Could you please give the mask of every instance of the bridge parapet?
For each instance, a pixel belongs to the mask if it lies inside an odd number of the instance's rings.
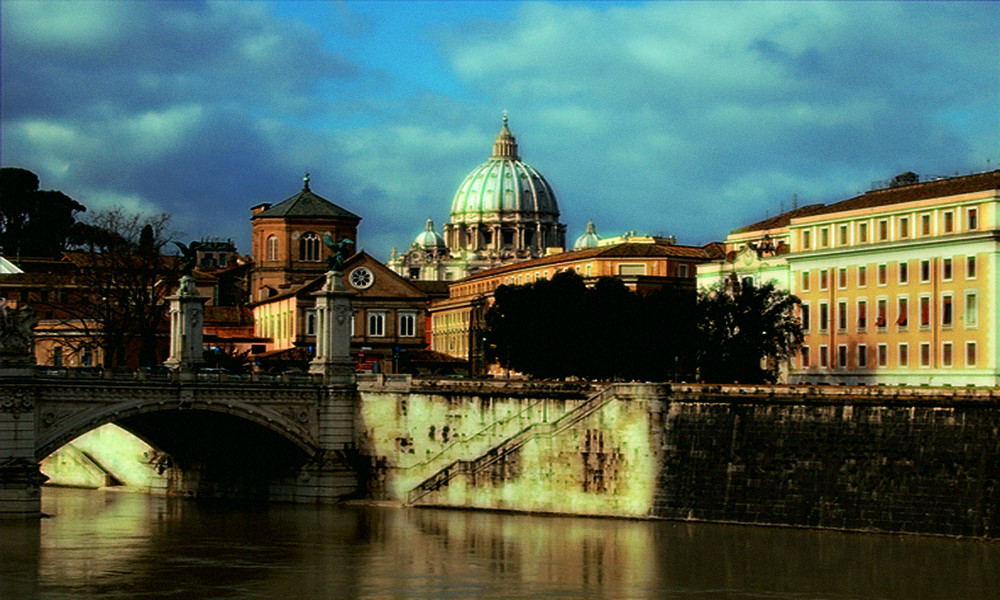
[[[699,397],[706,401],[714,397],[727,402],[737,401],[742,397],[757,403],[764,399],[770,402],[816,403],[841,403],[847,400],[857,403],[885,403],[893,401],[940,404],[944,402],[1000,402],[1000,388],[977,386],[958,387],[944,386],[888,386],[884,385],[868,386],[864,385],[848,386],[787,385],[759,385],[753,386],[734,384],[725,385],[713,384],[665,384],[668,395],[686,398]]]
[[[520,379],[465,378],[415,377],[408,375],[391,375],[379,374],[358,376],[358,388],[362,391],[429,393],[484,394],[522,396],[575,397],[581,398],[594,393],[608,386],[609,382],[572,382]]]
[[[186,373],[178,370],[164,368],[122,369],[118,368],[106,369],[99,367],[53,367],[38,365],[30,368],[25,375],[45,379],[141,381],[161,382],[166,381],[175,383],[184,382],[264,385],[279,384],[297,384],[312,385],[321,387],[326,385],[322,375],[297,372],[289,372],[278,374],[250,373],[232,373],[219,369],[203,369]]]

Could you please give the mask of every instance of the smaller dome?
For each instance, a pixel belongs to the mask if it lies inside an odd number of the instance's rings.
[[[433,249],[442,250],[446,248],[446,244],[444,238],[435,231],[434,224],[432,219],[428,219],[425,226],[425,230],[419,234],[412,244],[426,250]]]
[[[586,249],[597,248],[601,238],[596,232],[595,226],[592,220],[588,221],[586,230],[584,234],[577,238],[573,246],[573,250],[582,250]]]

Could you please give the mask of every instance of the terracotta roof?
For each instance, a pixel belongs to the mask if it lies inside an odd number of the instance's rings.
[[[451,282],[447,281],[413,280],[409,280],[407,281],[430,297],[448,297],[449,293],[449,286]]]
[[[25,273],[48,273],[53,274],[57,273],[66,274],[71,274],[76,270],[76,266],[60,259],[42,258],[21,258],[13,261],[11,261]]]
[[[216,325],[224,323],[229,324],[248,325],[253,323],[253,318],[252,311],[247,307],[230,307],[206,306],[205,309],[204,321],[209,324]]]
[[[270,207],[251,217],[251,219],[279,217],[278,218],[296,217],[305,218],[343,218],[361,220],[361,217],[350,212],[317,195],[311,191],[307,182],[299,193],[275,205]]]
[[[724,258],[726,257],[725,244],[722,242],[709,242],[702,247],[705,252],[707,257],[712,260],[716,260]]]
[[[64,251],[62,260],[72,264],[79,268],[85,268],[93,266],[100,261],[95,260],[102,255],[100,253],[92,254],[88,252],[80,251]],[[162,268],[168,270],[180,270],[183,259],[181,256],[173,255],[161,255],[160,256]],[[142,264],[142,259],[136,255],[130,255],[128,262],[133,265],[137,265]]]
[[[827,206],[816,214],[822,214],[876,207],[989,190],[1000,190],[1000,170],[971,175],[937,180],[876,190]]]
[[[511,264],[479,272],[452,283],[466,282],[471,280],[519,271],[595,258],[632,258],[667,257],[698,259],[705,260],[709,258],[705,248],[687,246],[647,243],[627,243],[560,253]]]
[[[824,204],[819,203],[800,207],[741,228],[731,231],[731,234],[737,234],[755,231],[763,231],[776,229],[787,227],[793,218],[801,217],[819,213],[825,208]]]

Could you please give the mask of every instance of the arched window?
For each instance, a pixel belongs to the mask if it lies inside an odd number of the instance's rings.
[[[266,260],[274,261],[278,259],[278,239],[276,235],[270,235],[266,240]]]
[[[300,237],[300,260],[307,261],[320,261],[320,239],[318,235],[312,232],[307,232]]]

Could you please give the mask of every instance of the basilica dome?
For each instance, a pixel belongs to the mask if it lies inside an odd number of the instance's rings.
[[[502,129],[495,139],[492,156],[465,177],[453,199],[451,210],[451,224],[478,223],[499,221],[502,214],[536,215],[557,222],[559,214],[557,200],[550,185],[540,173],[530,165],[520,160],[516,139],[509,130],[506,116],[504,115]]]
[[[444,238],[434,230],[434,224],[432,219],[428,219],[425,225],[425,230],[417,235],[412,245],[427,250],[444,250],[446,246]]]
[[[596,227],[591,219],[587,225],[585,233],[579,237],[578,237],[573,246],[573,250],[580,250],[596,248],[599,246],[600,238],[596,231]]]

